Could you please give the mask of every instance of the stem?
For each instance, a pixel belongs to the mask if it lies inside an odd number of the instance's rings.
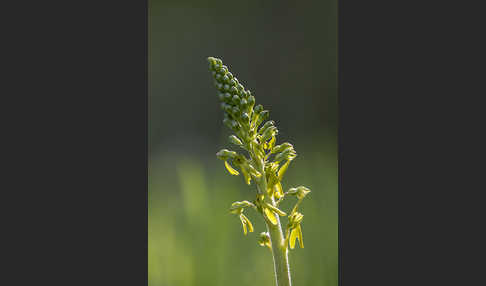
[[[277,216],[277,225],[273,225],[269,223],[265,223],[267,224],[268,233],[269,233],[272,245],[272,251],[274,264],[274,268],[277,286],[291,286],[291,279],[288,258],[288,251],[283,235],[280,222],[278,215]]]
[[[276,280],[276,286],[291,286],[291,278],[289,266],[288,255],[288,250],[287,246],[282,230],[280,220],[278,215],[276,213],[277,225],[272,224],[266,220],[265,220],[270,237],[272,248],[272,252],[274,264],[274,268]],[[267,184],[266,179],[263,175],[262,177],[258,182],[258,186],[260,190],[265,196],[266,201],[274,206],[276,206],[275,202],[273,198],[268,196],[266,189],[267,189]]]

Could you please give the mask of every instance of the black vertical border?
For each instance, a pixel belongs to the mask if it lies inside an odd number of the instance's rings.
[[[13,207],[9,217],[12,229],[2,229],[13,239],[8,245],[12,253],[10,267],[7,272],[18,284],[81,285],[148,285],[148,279],[148,200],[148,112],[148,1],[87,1],[78,2],[38,2],[5,9],[13,18],[11,22],[12,29],[4,40],[12,50],[7,55],[14,63],[2,65],[10,71],[4,85],[11,85],[8,104],[11,134],[3,134],[11,143],[11,148],[5,149],[12,155],[8,176],[12,181],[8,189],[13,197],[3,199]],[[8,164],[8,159],[5,155],[2,160]]]
[[[378,285],[484,285],[484,271],[480,271],[483,254],[484,236],[477,233],[484,220],[476,211],[484,209],[484,200],[476,197],[483,194],[485,179],[481,175],[484,144],[483,134],[484,122],[484,104],[475,101],[484,99],[484,81],[480,80],[484,64],[484,44],[478,44],[484,26],[481,8],[452,3],[427,1],[375,1],[339,0],[338,40],[339,46],[339,244],[339,285],[346,286],[369,284]]]

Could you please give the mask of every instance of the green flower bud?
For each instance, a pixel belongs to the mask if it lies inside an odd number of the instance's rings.
[[[225,91],[229,91],[230,90],[230,86],[228,84],[224,84],[223,88]]]
[[[220,74],[216,74],[215,78],[218,82],[221,81],[222,81],[222,75]]]
[[[234,94],[235,95],[239,94],[238,93],[238,91],[236,87],[234,86],[233,85],[230,89],[230,93]]]
[[[236,105],[239,105],[241,100],[240,101],[240,97],[239,96],[235,94],[232,98],[232,102]]]
[[[223,82],[228,83],[229,83],[229,77],[226,75],[224,75],[222,79]]]
[[[210,65],[213,66],[217,63],[216,58],[212,57],[208,57],[207,59]]]
[[[241,116],[242,121],[245,125],[249,125],[250,121],[250,119],[247,113],[245,111]]]
[[[248,105],[247,100],[243,98],[242,100],[241,98],[240,105],[241,110],[245,110],[246,112]]]
[[[224,95],[224,99],[226,103],[231,103],[232,96],[230,95],[232,94],[226,93]]]
[[[230,137],[229,135],[229,141],[234,144],[239,146],[243,145],[242,141],[237,137],[235,135],[231,135]]]
[[[223,108],[224,108],[224,111],[230,114],[232,113],[232,108],[229,104],[225,104]]]
[[[232,120],[231,123],[231,129],[236,132],[240,130],[240,126],[237,121]]]
[[[238,84],[238,90],[243,91],[244,91],[244,88],[242,84]]]
[[[248,96],[248,100],[247,98],[249,109],[252,109],[254,107],[255,103],[255,97],[253,96]]]
[[[265,111],[262,111],[259,115],[255,124],[255,127],[257,127],[265,120],[269,117],[269,111],[267,110],[263,110]]]
[[[309,193],[311,192],[311,190],[303,186],[300,186],[296,188],[292,188],[286,193],[289,195],[293,195],[297,196],[298,199],[301,200]]]
[[[272,150],[272,153],[278,153],[284,151],[284,150],[289,148],[293,149],[293,145],[287,142],[284,143],[280,145],[275,146]]]
[[[236,106],[235,105],[232,109],[233,114],[238,115],[240,114],[240,109]]]
[[[231,151],[226,149],[223,149],[216,153],[217,158],[222,160],[225,161],[229,159],[232,159],[237,157],[237,153],[235,151]]]
[[[277,135],[278,131],[276,127],[274,126],[270,126],[272,127],[267,128],[265,132],[263,134],[261,140],[262,138],[262,142],[265,142],[273,136]]]
[[[224,91],[223,86],[223,84],[219,83],[217,83],[216,86],[219,91],[223,92]]]
[[[222,93],[218,93],[218,96],[220,101],[224,101],[224,94]]]
[[[219,70],[219,73],[223,75],[224,75],[228,72],[228,68],[224,65],[223,64]]]
[[[232,78],[229,82],[229,85],[232,86],[236,86],[236,81],[233,79]]]
[[[259,105],[257,105],[254,109],[255,114],[259,114],[263,111],[263,107],[260,103]]]
[[[281,153],[277,154],[274,159],[274,161],[279,162],[286,160],[292,160],[296,155],[295,151],[292,149],[286,149]]]
[[[275,122],[273,120],[269,120],[271,121],[268,121],[260,128],[258,133],[261,135],[262,134],[266,131],[266,129],[274,125]]]
[[[226,74],[229,78],[230,80],[234,78],[232,77],[234,77],[232,73],[228,71],[228,73]]]

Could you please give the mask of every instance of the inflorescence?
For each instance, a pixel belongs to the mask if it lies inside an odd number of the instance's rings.
[[[220,59],[209,57],[209,68],[212,74],[224,115],[223,123],[236,134],[229,136],[229,142],[246,151],[248,157],[235,151],[224,149],[216,153],[219,159],[223,160],[226,168],[231,175],[238,175],[242,173],[246,184],[250,185],[253,179],[257,187],[255,200],[251,202],[247,201],[236,202],[231,205],[230,212],[239,216],[245,236],[248,232],[253,232],[253,226],[249,220],[243,213],[246,208],[252,208],[262,214],[267,224],[277,225],[277,216],[287,216],[285,212],[278,208],[279,203],[287,196],[295,196],[298,201],[288,216],[288,222],[286,229],[285,245],[289,245],[292,250],[298,238],[301,249],[303,246],[301,223],[304,215],[298,211],[298,207],[305,196],[311,191],[307,187],[300,186],[284,192],[281,183],[284,175],[290,163],[297,155],[292,144],[286,142],[276,146],[277,128],[272,120],[266,121],[269,117],[269,111],[259,104],[255,106],[255,98],[223,64]],[[261,246],[272,248],[268,232],[262,232],[258,241]]]

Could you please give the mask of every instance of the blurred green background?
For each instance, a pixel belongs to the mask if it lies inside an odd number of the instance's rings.
[[[258,233],[265,230],[263,219],[253,212],[245,212],[255,226],[255,232],[244,237],[239,219],[227,211],[233,201],[254,199],[254,186],[247,186],[241,176],[230,176],[214,154],[222,148],[233,148],[226,140],[231,133],[222,123],[223,116],[206,60],[208,56],[220,57],[230,70],[269,112],[279,130],[278,143],[290,141],[299,155],[290,166],[283,183],[284,189],[300,185],[308,186],[313,192],[303,201],[301,209],[305,217],[302,224],[305,248],[290,251],[290,264],[294,285],[337,285],[338,254],[337,145],[337,0],[309,1],[165,1],[150,0],[149,5],[149,125],[148,264],[149,286],[176,285],[274,285],[273,264],[270,252],[257,244]],[[296,201],[292,199],[281,204],[283,210],[288,211]]]

